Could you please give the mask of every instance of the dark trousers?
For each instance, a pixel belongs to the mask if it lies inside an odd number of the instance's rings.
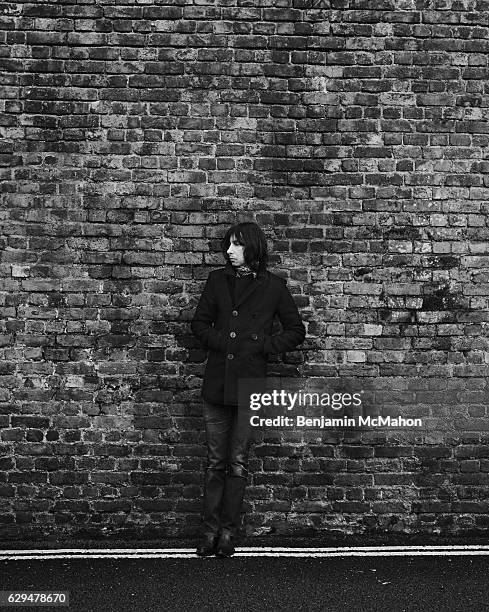
[[[247,481],[248,470],[249,417],[245,412],[233,406],[224,406],[210,403],[204,400],[203,413],[206,433],[207,453],[207,466],[204,485],[203,532],[216,535],[221,531],[226,531],[235,536],[239,530],[241,506]]]

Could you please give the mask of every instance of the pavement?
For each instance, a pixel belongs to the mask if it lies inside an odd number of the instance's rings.
[[[193,555],[193,547],[185,547],[189,542],[173,542],[173,549],[184,550],[187,557],[131,558],[136,552],[125,544],[112,542],[105,549],[106,558],[53,558],[0,560],[0,590],[69,591],[70,607],[35,607],[36,610],[70,610],[80,612],[112,612],[139,611],[143,612],[224,611],[325,611],[340,612],[348,610],[402,612],[480,612],[489,609],[489,582],[487,578],[489,561],[489,546],[485,547],[485,556],[475,551],[461,557],[461,548],[457,550],[438,538],[435,545],[447,544],[443,553],[435,556],[426,554],[412,555],[413,548],[397,549],[400,556],[392,556],[392,547],[376,547],[377,555],[318,557],[264,556],[254,539],[252,556],[238,556],[228,559],[209,558],[201,559]],[[134,542],[134,548],[156,552],[162,549],[162,542]],[[83,550],[104,549],[89,542],[72,543],[72,550],[81,555]],[[21,548],[29,553],[39,549],[39,542]],[[68,550],[66,542],[50,548],[56,555],[60,548]],[[109,557],[114,549],[128,552],[117,558]],[[4,552],[16,549],[12,544],[3,545]],[[367,549],[359,547],[355,552],[363,554]],[[6,607],[0,609],[16,610],[20,607]],[[306,546],[314,549],[309,539]]]

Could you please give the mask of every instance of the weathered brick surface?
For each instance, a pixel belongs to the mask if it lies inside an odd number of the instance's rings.
[[[426,431],[309,432],[284,440],[266,436],[253,447],[246,528],[249,533],[386,531],[453,534],[487,529],[489,477],[489,251],[488,70],[489,1],[423,2],[416,0],[209,0],[154,2],[91,0],[85,1],[3,2],[0,21],[1,317],[0,326],[0,536],[4,539],[46,533],[62,535],[121,533],[177,536],[196,533],[205,454],[199,394],[204,354],[190,334],[188,323],[209,270],[221,263],[217,248],[224,228],[236,220],[255,220],[264,227],[274,252],[272,268],[287,279],[309,329],[303,349],[274,362],[273,370],[284,374],[359,379],[387,410],[425,418]]]

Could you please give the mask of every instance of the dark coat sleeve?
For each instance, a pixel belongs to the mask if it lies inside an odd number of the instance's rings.
[[[215,351],[220,351],[224,350],[223,343],[222,332],[215,329],[214,325],[217,320],[218,310],[218,306],[212,283],[211,275],[209,276],[199,301],[191,324],[191,328],[194,334],[200,341],[205,348]]]
[[[305,328],[303,324],[296,305],[286,285],[285,279],[280,282],[281,290],[281,294],[277,310],[277,314],[283,329],[281,333],[272,336],[268,335],[265,336],[263,350],[265,354],[272,353],[280,353],[292,350],[304,340],[305,336]]]

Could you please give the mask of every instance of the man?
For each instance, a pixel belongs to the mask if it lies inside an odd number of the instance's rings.
[[[283,279],[267,270],[267,243],[264,233],[256,223],[248,222],[235,225],[228,230],[222,241],[222,249],[227,265],[210,273],[191,324],[192,331],[208,351],[202,391],[208,462],[204,483],[203,534],[196,553],[200,556],[216,555],[222,557],[231,556],[234,552],[235,539],[238,532],[241,507],[247,480],[249,422],[238,409],[238,380],[246,378],[265,378],[267,369],[267,354],[292,350],[304,340],[305,330],[296,305]],[[282,326],[282,332],[271,336],[273,320],[277,314]]]

